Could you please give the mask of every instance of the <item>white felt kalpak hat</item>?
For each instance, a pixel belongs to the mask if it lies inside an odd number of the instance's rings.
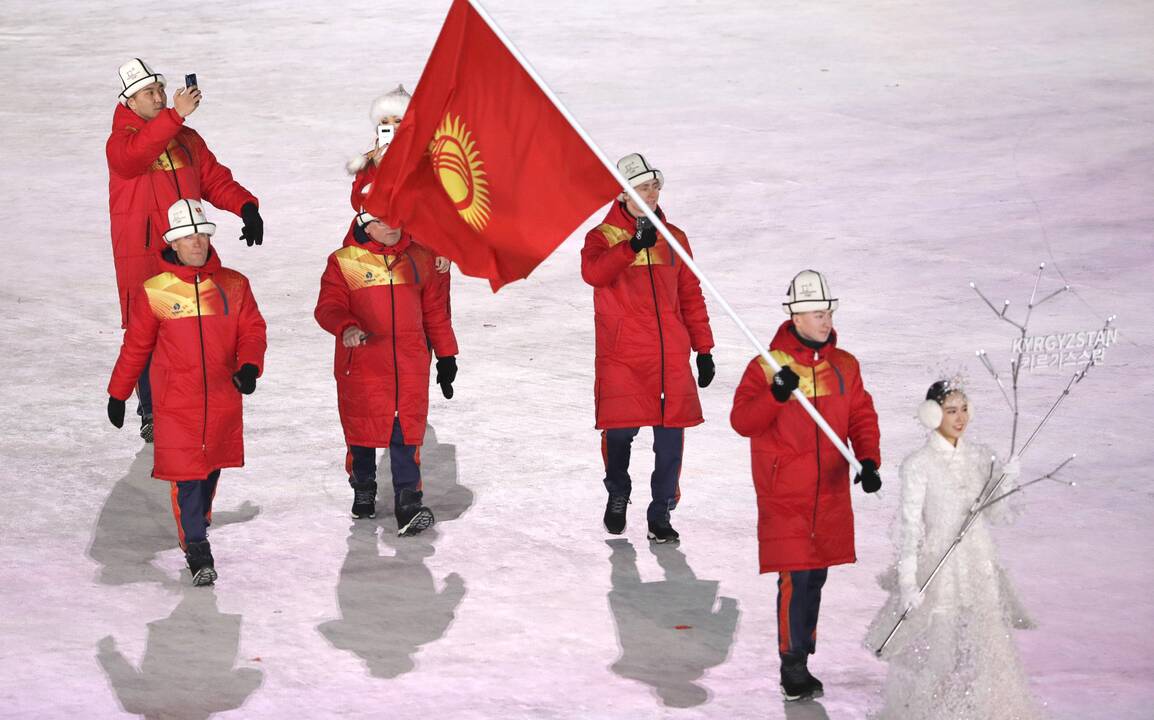
[[[380,96],[373,101],[370,112],[370,117],[374,126],[380,124],[385,117],[394,116],[403,117],[408,107],[411,96],[403,87],[403,85],[399,84],[396,88]]]
[[[170,229],[164,233],[164,239],[167,243],[171,243],[181,238],[195,234],[201,233],[211,236],[215,233],[216,225],[207,220],[202,204],[199,200],[191,199],[182,199],[175,202],[168,210],[168,218]]]
[[[787,291],[788,301],[782,304],[785,313],[791,315],[801,313],[819,311],[835,311],[838,306],[838,299],[832,297],[828,284],[822,274],[814,270],[807,269],[799,273],[793,278]]]
[[[163,87],[167,84],[164,76],[154,72],[143,59],[133,58],[119,67],[118,74],[123,88],[117,100],[123,105],[127,103],[127,99],[131,97],[137,92],[153,82],[159,82]]]
[[[659,190],[663,186],[663,175],[660,170],[652,167],[640,153],[631,153],[618,160],[617,165],[618,170],[634,188],[651,180],[657,180]],[[624,200],[627,194],[623,193],[618,198]]]
[[[379,219],[370,213],[362,211],[356,215],[357,225],[362,228],[366,227],[370,223]]]

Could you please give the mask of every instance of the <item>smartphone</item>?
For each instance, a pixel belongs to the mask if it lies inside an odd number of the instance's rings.
[[[378,131],[377,144],[378,148],[384,148],[388,147],[392,140],[395,133],[395,126],[388,124],[379,124],[377,130]]]
[[[197,86],[197,77],[195,73],[191,73],[185,75],[185,86],[190,89]]]

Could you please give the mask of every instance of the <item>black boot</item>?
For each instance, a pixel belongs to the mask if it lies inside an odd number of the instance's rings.
[[[432,511],[422,504],[423,492],[404,488],[397,496],[395,511],[399,536],[410,536],[418,534],[432,526],[435,521]]]
[[[660,543],[679,542],[679,535],[672,527],[670,523],[670,514],[668,510],[665,510],[662,517],[658,520],[649,519],[648,524],[648,529],[647,538],[655,542]]]
[[[822,695],[822,684],[809,673],[806,665],[808,656],[804,654],[799,655],[781,654],[781,691],[786,701],[797,701],[810,699]]]
[[[603,520],[607,532],[617,535],[621,534],[624,530],[626,525],[626,519],[627,505],[630,503],[628,495],[618,495],[610,494],[608,498]]]
[[[373,481],[357,483],[351,475],[348,482],[354,491],[354,500],[351,510],[352,519],[376,518],[375,504],[377,489],[377,483]]]
[[[187,544],[186,559],[191,573],[194,586],[203,586],[212,585],[218,577],[214,567],[214,561],[208,540]]]

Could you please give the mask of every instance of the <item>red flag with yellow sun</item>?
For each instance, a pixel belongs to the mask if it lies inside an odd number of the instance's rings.
[[[464,274],[489,279],[494,291],[514,280],[524,278],[593,212],[619,194],[621,188],[604,165],[467,0],[454,0],[395,138],[381,162],[364,208],[391,226],[404,228],[420,243],[455,261]]]

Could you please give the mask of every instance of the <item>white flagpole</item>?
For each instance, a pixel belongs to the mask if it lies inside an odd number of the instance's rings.
[[[648,206],[585,130],[559,99],[477,0],[467,0],[470,4],[558,110],[618,182],[623,190],[654,224],[677,254],[749,341],[763,360],[777,373],[781,367],[733,309],[660,219]],[[846,444],[798,388],[793,391],[793,395],[848,462],[855,474],[861,473],[861,465]]]

